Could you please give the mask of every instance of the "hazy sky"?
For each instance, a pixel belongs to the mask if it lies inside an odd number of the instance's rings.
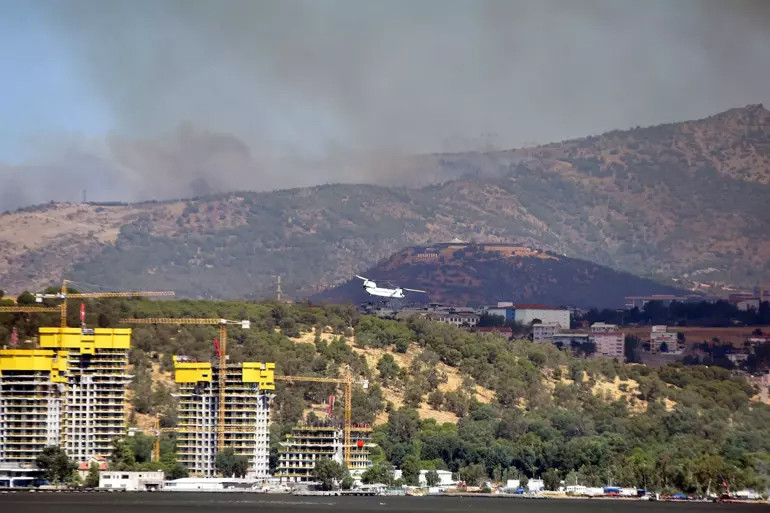
[[[400,1],[116,0],[0,0],[0,180],[0,209],[49,200],[77,200],[83,187],[97,200],[178,197],[208,191],[273,188],[336,181],[375,181],[386,166],[311,164],[352,151],[381,155],[466,149],[490,143],[502,148],[554,141],[614,129],[701,117],[749,103],[770,103],[770,1],[622,0],[505,1],[419,0]]]

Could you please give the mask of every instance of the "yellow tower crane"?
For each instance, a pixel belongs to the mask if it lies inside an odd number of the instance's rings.
[[[58,305],[60,306],[52,307],[28,306],[0,306],[0,313],[43,313],[64,312],[64,305]]]
[[[240,325],[241,329],[250,329],[250,321],[247,320],[235,321],[217,318],[123,318],[118,322],[126,324],[155,324],[178,325],[219,325],[219,397],[217,439],[218,451],[224,450],[225,416],[226,361],[227,335],[227,325]]]
[[[63,280],[60,292],[51,294],[36,294],[35,298],[37,302],[41,302],[45,299],[62,299],[60,325],[63,328],[67,327],[67,299],[90,298],[147,297],[173,296],[176,294],[171,291],[138,291],[116,292],[100,292],[78,293],[69,293],[67,290],[67,284],[72,282],[69,280]]]
[[[300,382],[316,382],[341,384],[345,385],[345,410],[344,433],[344,458],[346,466],[350,468],[352,442],[351,438],[352,424],[352,385],[354,382],[349,368],[347,368],[343,378],[335,378],[308,376],[274,376],[275,381]],[[356,384],[361,384],[364,388],[368,388],[368,381],[364,380],[356,380]]]

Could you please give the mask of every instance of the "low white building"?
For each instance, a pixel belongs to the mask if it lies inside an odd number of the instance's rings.
[[[544,481],[541,479],[529,479],[526,486],[529,492],[539,492],[545,489],[544,485]]]
[[[256,483],[255,480],[235,478],[211,478],[187,477],[165,482],[165,491],[215,491],[226,490],[249,489],[254,487]]]
[[[439,482],[434,486],[450,486],[455,484],[456,482],[453,480],[451,472],[446,470],[438,470],[434,471],[438,474]],[[426,475],[432,470],[420,470],[419,481],[420,486],[427,486],[427,480]]]
[[[135,491],[160,490],[164,489],[164,473],[161,471],[105,471],[99,473],[99,488],[116,490]]]
[[[507,302],[499,302],[496,307],[490,307],[486,309],[486,314],[501,316],[506,322],[514,321],[517,323],[528,326],[533,324],[533,321],[542,324],[558,323],[564,329],[569,329],[571,313],[569,309],[561,308],[538,304],[519,304],[513,305]]]
[[[515,305],[514,320],[518,323],[525,325],[530,325],[536,320],[543,324],[550,323],[557,323],[565,329],[570,328],[570,311],[567,309],[535,304],[520,304]]]
[[[537,323],[532,325],[532,331],[533,341],[538,342],[551,341],[554,335],[560,332],[562,328],[569,328],[561,326],[559,323]]]

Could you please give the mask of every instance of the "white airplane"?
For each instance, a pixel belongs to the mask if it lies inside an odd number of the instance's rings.
[[[357,275],[355,276],[363,281],[363,286],[368,294],[389,299],[403,299],[405,296],[404,291],[422,293],[427,293],[423,290],[404,288],[400,287],[392,288],[378,287],[375,282],[362,276]]]

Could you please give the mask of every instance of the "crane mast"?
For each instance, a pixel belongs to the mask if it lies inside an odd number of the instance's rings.
[[[334,378],[311,376],[274,376],[275,381],[302,382],[316,382],[341,384],[345,386],[345,402],[344,425],[344,445],[343,449],[345,465],[349,468],[351,464],[352,430],[352,389],[353,379],[349,368],[346,370],[343,378]],[[368,381],[363,380],[359,382],[365,387],[368,385]]]
[[[239,324],[242,328],[247,329],[251,326],[249,320],[235,321],[229,321],[225,319],[217,318],[123,318],[118,322],[128,324],[154,324],[177,325],[219,325],[219,341],[220,347],[218,356],[219,368],[218,384],[219,388],[218,397],[219,403],[217,419],[217,445],[218,451],[224,450],[224,443],[226,408],[225,402],[226,398],[225,390],[226,386],[226,374],[227,326],[230,324]]]

